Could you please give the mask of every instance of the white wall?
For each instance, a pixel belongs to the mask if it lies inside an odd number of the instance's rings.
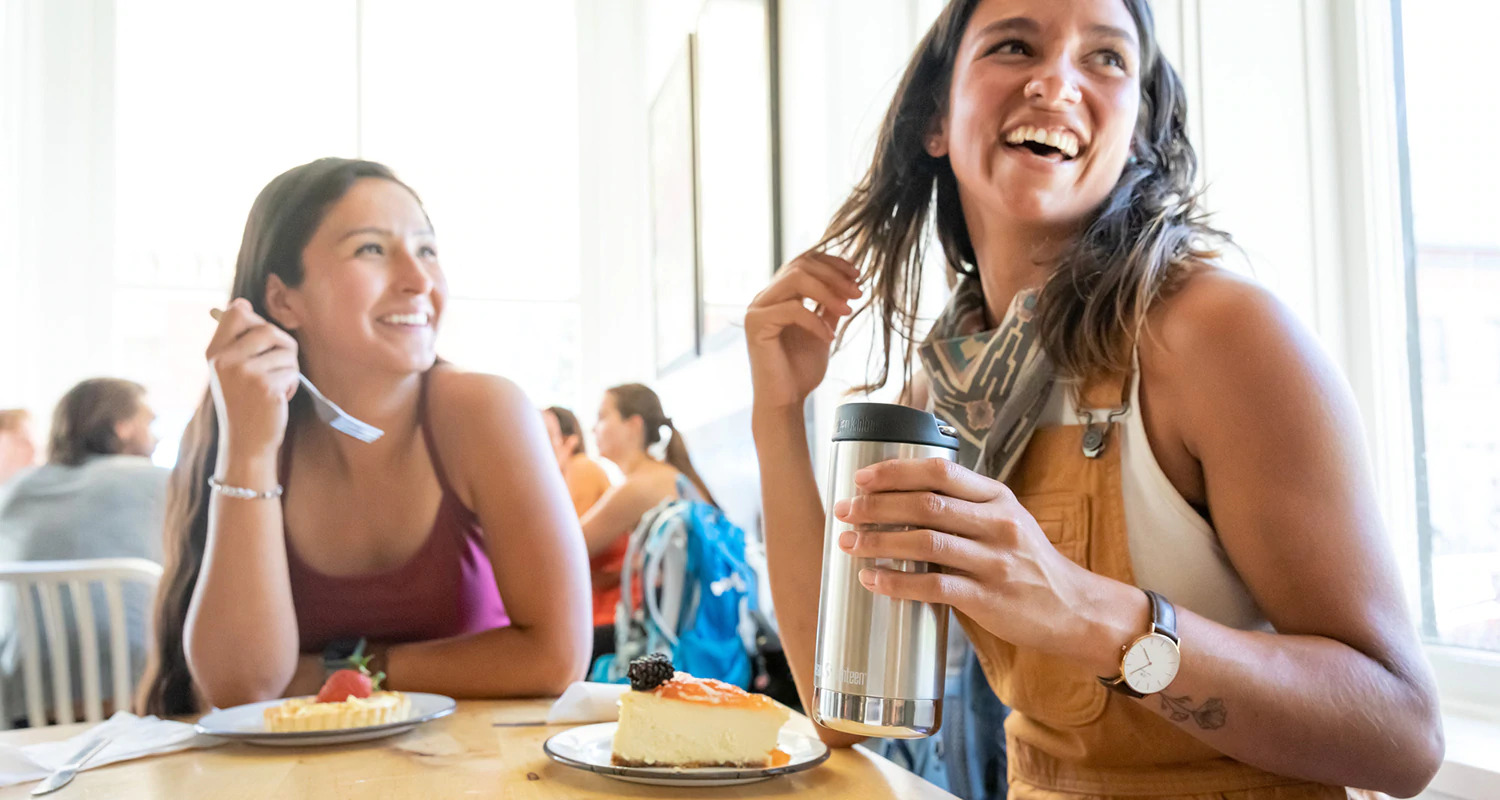
[[[0,134],[0,218],[0,327],[0,384],[6,404],[33,408],[38,431],[45,430],[52,402],[73,382],[76,371],[98,371],[108,356],[87,327],[66,323],[76,319],[107,320],[113,312],[110,273],[101,269],[112,257],[113,140],[109,135],[112,106],[112,0],[13,0],[3,6],[3,35],[0,39]],[[36,346],[45,337],[46,349]]]
[[[867,166],[876,128],[913,45],[925,26],[920,9],[936,9],[934,0],[783,0],[780,7],[782,248],[787,257],[814,245],[835,208]],[[628,268],[615,264],[608,266],[638,276],[638,286],[619,285],[607,303],[636,304],[647,315],[639,326],[615,328],[606,349],[631,356],[602,366],[600,389],[615,381],[606,374],[653,384],[680,428],[690,432],[689,443],[711,488],[720,493],[730,516],[750,528],[759,522],[748,517],[758,505],[758,479],[750,443],[748,411],[751,397],[748,363],[742,337],[721,344],[688,365],[653,379],[648,236],[636,240],[638,263]],[[627,137],[640,136],[636,158],[644,165],[645,106],[655,93],[688,33],[694,29],[703,0],[640,0],[644,29],[639,31],[642,69],[632,90],[611,64],[601,79],[639,96],[639,113],[613,119],[612,126],[627,125]],[[828,385],[815,399],[817,419],[826,420],[842,397],[842,389],[859,380],[864,349],[856,343],[838,357]],[[632,214],[606,222],[606,230],[627,223],[648,231],[648,216]],[[698,430],[718,447],[699,457]],[[728,447],[726,439],[736,439],[742,446]],[[627,363],[634,374],[618,369]]]

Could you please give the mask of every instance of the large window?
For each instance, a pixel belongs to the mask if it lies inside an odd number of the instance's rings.
[[[1490,39],[1500,24],[1500,4],[1489,0],[1409,0],[1400,3],[1400,42],[1404,63],[1404,143],[1414,344],[1410,351],[1419,388],[1415,395],[1423,628],[1429,639],[1443,644],[1500,652],[1500,413],[1500,192],[1500,151],[1493,146],[1494,131],[1500,127],[1500,106],[1479,85],[1491,66]]]
[[[516,3],[437,2],[414,4],[389,0],[268,0],[251,4],[159,0],[116,3],[114,51],[114,264],[99,267],[113,291],[112,314],[94,322],[101,341],[110,341],[109,371],[147,384],[160,417],[158,461],[171,464],[180,432],[204,390],[203,350],[213,325],[206,311],[226,299],[245,217],[256,192],[279,172],[322,155],[361,156],[387,163],[422,196],[437,231],[451,293],[438,352],[463,367],[507,375],[539,402],[574,401],[580,392],[579,143],[577,32],[574,2]]]

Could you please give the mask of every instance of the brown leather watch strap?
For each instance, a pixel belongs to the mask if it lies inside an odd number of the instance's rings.
[[[1177,633],[1175,607],[1163,596],[1151,590],[1143,590],[1147,594],[1151,611],[1152,629],[1149,633],[1159,633],[1169,638],[1175,643],[1180,644],[1180,638]],[[1133,698],[1141,698],[1146,695],[1128,686],[1123,673],[1116,678],[1098,677],[1099,682],[1107,688]]]

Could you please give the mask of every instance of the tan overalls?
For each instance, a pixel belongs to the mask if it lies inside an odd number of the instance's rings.
[[[957,616],[969,637],[992,688],[1012,711],[1005,725],[1009,764],[1009,797],[1013,800],[1079,800],[1083,798],[1143,797],[1188,799],[1279,800],[1366,797],[1365,793],[1277,776],[1226,757],[1150,709],[1157,697],[1135,700],[1104,688],[1089,670],[1061,658],[1005,643],[961,614]],[[1083,424],[1037,428],[1007,482],[1059,552],[1092,572],[1134,585],[1122,498],[1119,423],[1110,423],[1105,448],[1098,458],[1087,458],[1082,451]],[[1083,408],[1114,408],[1122,396],[1123,376],[1090,385]],[[1192,659],[1193,641],[1182,643],[1184,661]]]

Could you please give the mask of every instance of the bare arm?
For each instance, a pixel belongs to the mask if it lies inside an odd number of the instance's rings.
[[[1209,274],[1196,279],[1165,309],[1146,374],[1162,387],[1155,410],[1180,420],[1183,445],[1201,464],[1207,503],[1224,548],[1277,634],[1238,631],[1188,612],[1179,617],[1184,651],[1181,673],[1165,693],[1141,701],[1225,754],[1280,774],[1413,796],[1425,786],[1441,761],[1443,746],[1434,686],[1401,593],[1399,577],[1377,504],[1357,409],[1346,384],[1307,330],[1265,291],[1227,275]],[[1191,714],[1213,701],[1225,714]]]
[[[184,650],[194,680],[208,701],[222,707],[280,696],[297,666],[298,631],[289,582],[280,500],[227,498],[216,493],[210,496],[204,560],[185,619]],[[277,485],[277,455],[287,422],[287,399],[296,388],[296,341],[251,312],[248,302],[236,300],[224,314],[208,350],[212,391],[218,415],[219,445],[215,475],[228,485],[266,491]]]
[[[752,420],[761,478],[769,576],[781,638],[804,708],[812,709],[815,648],[822,565],[825,516],[814,473],[803,413],[805,398],[824,379],[836,320],[851,311],[847,301],[858,295],[853,267],[840,260],[810,253],[787,264],[746,313],[746,331],[755,393]],[[831,746],[849,746],[864,739],[817,726],[818,735]],[[820,303],[821,314],[806,309],[804,297]]]
[[[486,535],[488,553],[511,626],[447,639],[392,645],[386,651],[385,667],[392,688],[442,693],[457,697],[554,696],[584,675],[591,646],[589,587],[585,552],[569,496],[549,450],[546,435],[531,403],[513,383],[498,377],[441,368],[431,378],[432,403],[442,412],[433,414],[439,450],[461,500],[476,513]]]
[[[653,508],[668,495],[658,487],[643,479],[628,478],[625,483],[612,487],[585,513],[580,522],[590,558],[596,556],[608,549],[620,536],[636,527],[642,516]]]
[[[770,584],[775,603],[780,638],[804,708],[812,710],[815,648],[823,553],[824,511],[816,482],[801,408],[780,410],[756,409],[753,415],[754,436],[759,459]],[[817,726],[818,735],[831,746],[850,746],[866,738]]]

